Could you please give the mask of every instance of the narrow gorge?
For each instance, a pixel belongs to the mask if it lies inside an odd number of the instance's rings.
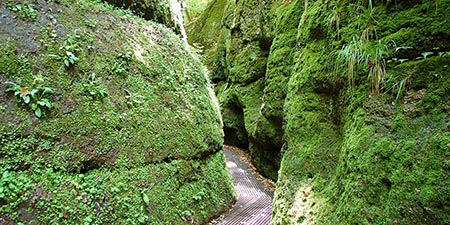
[[[247,148],[255,165],[261,173],[277,182],[271,224],[450,224],[450,183],[449,179],[450,133],[450,44],[449,1],[443,0],[434,1],[322,0],[317,1],[297,0],[212,0],[195,24],[188,26],[188,39],[191,44],[202,46],[221,109],[224,123],[225,143]]]
[[[414,224],[439,225],[450,224],[450,17],[450,0],[69,0],[1,0],[0,5],[0,122],[0,225],[81,224],[246,224],[251,225],[328,224]],[[277,184],[274,191],[266,189],[256,171]],[[224,144],[237,147],[246,152],[224,150]],[[253,165],[245,163],[247,156]]]

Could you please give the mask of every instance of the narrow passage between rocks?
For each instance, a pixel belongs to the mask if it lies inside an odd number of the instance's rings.
[[[232,176],[237,196],[237,201],[232,209],[223,215],[223,219],[216,224],[225,225],[233,225],[237,224],[256,225],[264,225],[269,224],[272,212],[273,187],[271,189],[272,184],[263,178],[253,170],[250,164],[243,155],[234,150],[225,149],[225,154],[228,168]]]

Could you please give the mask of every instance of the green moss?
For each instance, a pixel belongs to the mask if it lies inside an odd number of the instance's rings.
[[[95,1],[64,1],[56,2],[39,1],[33,4],[39,9],[36,21],[23,21],[14,18],[4,5],[1,10],[8,16],[3,17],[0,38],[5,44],[0,47],[2,53],[0,67],[0,101],[3,105],[0,109],[0,164],[2,176],[0,199],[0,214],[13,222],[55,224],[143,224],[158,221],[167,224],[181,224],[192,214],[196,223],[202,223],[224,210],[234,201],[233,190],[230,178],[226,171],[222,151],[223,137],[220,114],[202,64],[197,55],[175,34],[161,25],[149,22]],[[10,86],[2,81],[13,81],[21,85],[30,85],[37,73],[42,73],[47,78],[39,84],[54,88],[56,92],[50,99],[54,106],[40,118],[35,117],[32,110],[16,102],[13,94],[3,92]],[[68,65],[61,59],[54,56],[64,56],[69,50],[79,59]],[[4,189],[10,186],[21,186],[11,179],[26,185],[18,188]]]
[[[366,19],[363,9],[359,15],[336,6],[342,16],[340,35],[343,42],[348,42],[354,34],[368,28],[387,32],[376,37],[385,41],[399,37],[395,42],[414,46],[414,50],[396,53],[392,57],[407,57],[411,62],[388,64],[387,82],[384,87],[387,93],[378,95],[370,94],[365,68],[359,68],[357,87],[341,88],[345,83],[342,76],[331,65],[334,61],[333,56],[339,49],[339,42],[333,42],[336,30],[332,30],[324,24],[325,10],[334,5],[326,3],[312,3],[305,11],[298,29],[298,41],[302,42],[299,49],[294,72],[290,77],[284,109],[285,117],[283,157],[280,170],[274,205],[273,225],[301,222],[312,224],[448,224],[448,205],[444,196],[448,194],[446,164],[442,159],[447,159],[448,146],[438,144],[437,137],[445,137],[448,132],[448,97],[444,94],[447,90],[448,70],[448,59],[433,52],[433,56],[426,59],[416,59],[422,50],[431,49],[429,42],[444,49],[440,36],[418,35],[418,33],[441,32],[434,26],[413,25],[414,21],[439,23],[438,14],[429,13],[431,1],[386,14],[381,9],[382,5],[371,11],[373,18],[379,18],[373,27],[361,26]],[[387,30],[390,25],[401,26],[404,21],[384,18],[397,18],[408,14],[411,19],[407,29]],[[402,90],[398,88],[401,80],[406,80]],[[399,91],[400,97],[395,105],[395,98]],[[415,38],[407,36],[416,34]]]
[[[274,205],[273,224],[448,224],[448,139],[449,84],[448,57],[448,22],[445,13],[449,7],[449,1],[425,1],[417,2],[395,1],[281,1],[250,1],[229,2],[224,11],[215,9],[222,25],[218,40],[210,63],[220,99],[228,138],[248,144],[254,162],[267,176],[274,177],[275,161],[281,161]],[[360,59],[358,63],[352,64],[348,58],[342,57],[344,47],[361,42],[362,49],[354,49]],[[210,11],[202,16],[201,28],[208,21],[220,21]],[[383,68],[378,79],[374,79],[374,68]],[[219,34],[209,31],[197,36]],[[355,66],[350,77],[349,63]]]
[[[62,224],[85,223],[91,224],[118,223],[143,224],[158,221],[162,224],[184,223],[187,219],[182,211],[189,211],[194,217],[196,222],[203,222],[231,203],[235,197],[230,194],[224,197],[222,193],[232,193],[230,189],[229,176],[223,169],[224,165],[224,154],[220,152],[209,156],[206,161],[200,160],[178,160],[168,163],[154,164],[132,169],[112,170],[101,169],[95,172],[91,171],[85,174],[75,174],[62,171],[54,171],[50,169],[43,170],[33,169],[26,174],[22,172],[6,172],[2,171],[2,184],[9,188],[2,191],[6,196],[7,201],[2,207],[2,212],[17,221],[28,221],[33,218],[41,223],[55,223]],[[13,210],[20,204],[34,204],[21,212]],[[46,214],[37,214],[42,211],[46,211]]]
[[[205,12],[201,14],[198,20],[188,26],[188,35],[189,43],[201,44],[205,51],[206,55],[210,56],[213,54],[207,54],[212,51],[215,51],[214,44],[218,38],[217,32],[221,29],[223,17],[224,9],[228,2],[221,0],[215,0],[210,2],[205,10]],[[191,9],[188,1],[188,10]]]

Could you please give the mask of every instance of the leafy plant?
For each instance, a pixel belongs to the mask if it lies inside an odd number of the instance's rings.
[[[195,195],[193,197],[194,200],[196,201],[200,201],[204,198],[202,197],[205,196],[205,192],[201,191],[199,192]]]
[[[12,172],[5,170],[1,169],[0,180],[0,204],[0,211],[4,213],[6,212],[10,213],[12,219],[17,219],[19,213],[11,210],[17,207],[28,199],[29,194],[29,190],[32,188],[32,184],[31,180],[25,172]]]
[[[428,56],[433,54],[433,52],[422,52],[421,54],[425,60],[426,59],[427,59]]]
[[[17,101],[22,103],[31,107],[37,117],[40,118],[45,108],[50,109],[52,108],[52,104],[49,99],[50,95],[54,94],[54,89],[48,87],[44,87],[40,85],[39,86],[39,82],[43,82],[42,74],[41,76],[40,72],[34,80],[32,86],[28,87],[26,86],[22,86],[13,82],[5,82],[12,86],[4,91],[7,92],[14,92]]]
[[[386,93],[390,92],[396,96],[395,100],[397,101],[402,95],[407,88],[407,86],[411,78],[412,74],[408,74],[400,73],[393,72],[388,78],[385,83],[384,87],[385,93]]]
[[[337,38],[339,41],[340,37],[340,26],[341,16],[340,12],[337,7],[338,6],[334,6],[331,11],[327,19],[327,25],[331,28],[329,29],[334,29],[337,33]]]
[[[113,66],[112,69],[111,68],[113,74],[118,74],[124,76],[125,76],[127,71],[126,64],[130,61],[132,56],[132,52],[130,51],[129,51],[124,54],[121,53],[117,55],[117,60],[115,61]]]
[[[143,103],[145,98],[141,94],[137,93],[132,93],[127,90],[125,90],[126,94],[127,104],[132,107],[135,106],[139,105]]]
[[[188,210],[185,210],[180,213],[181,218],[185,221],[191,221],[193,218],[194,213],[192,211]]]
[[[101,86],[102,80],[101,78],[97,78],[95,73],[93,73],[89,76],[88,81],[88,83],[83,84],[83,92],[89,95],[94,99],[100,99],[100,100],[104,98],[108,95],[107,92],[106,88],[102,85]]]
[[[30,21],[34,21],[35,20],[37,16],[37,12],[36,11],[31,4],[30,4],[26,2],[24,4],[20,4],[10,7],[10,9],[18,14],[20,18],[25,19]]]
[[[371,87],[375,92],[379,93],[380,87],[384,79],[386,73],[385,68],[385,59],[388,55],[388,49],[387,45],[382,43],[379,41],[374,45],[373,43],[365,41],[361,38],[354,38],[348,44],[344,45],[342,49],[338,55],[338,60],[344,62],[347,66],[349,85],[352,86],[354,85],[354,74],[358,66],[366,65],[368,68],[368,79]]]
[[[111,69],[114,74],[118,74],[123,76],[125,75],[127,70],[124,67],[124,62],[115,62],[112,68],[113,69]]]
[[[387,46],[382,44],[381,41],[378,41],[373,52],[375,54],[371,55],[369,53],[369,57],[373,57],[368,60],[367,63],[368,67],[369,65],[369,71],[368,78],[372,88],[377,93],[379,93],[380,87],[383,81],[386,74],[385,67],[385,61],[384,59],[388,52]]]
[[[80,59],[75,55],[82,50],[81,49],[79,42],[76,40],[80,38],[80,36],[76,34],[74,35],[70,35],[66,41],[65,39],[64,45],[58,49],[63,51],[63,53],[57,55],[55,54],[50,54],[49,56],[54,59],[57,60],[61,60],[63,61],[65,66],[68,68],[74,65]]]

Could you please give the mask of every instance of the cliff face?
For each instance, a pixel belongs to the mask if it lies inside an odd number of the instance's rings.
[[[7,223],[44,224],[161,224],[202,223],[229,207],[234,200],[234,192],[225,164],[222,150],[223,134],[219,109],[203,66],[194,51],[174,33],[163,25],[143,20],[129,13],[95,1],[36,1],[29,3],[11,0],[1,5],[0,30],[1,54],[0,67],[0,201],[0,220]]]
[[[224,1],[228,6],[221,21],[223,33],[215,50],[216,61],[211,66],[216,83],[225,125],[225,142],[248,145],[256,166],[268,176],[273,177],[281,158],[272,224],[446,224],[450,222],[448,201],[450,190],[448,177],[450,148],[449,112],[450,62],[449,25],[446,13],[450,6],[450,1],[279,1]]]
[[[443,12],[449,8],[449,1],[416,3],[346,2],[319,2],[306,5],[298,27],[297,42],[299,46],[294,70],[289,80],[287,100],[285,104],[285,147],[276,196],[273,224],[294,223],[315,223],[402,224],[444,224],[449,222],[448,187],[449,119],[448,114],[449,96],[443,93],[448,91],[450,78],[449,63],[448,25]]]
[[[212,71],[211,78],[217,85],[216,90],[221,106],[224,123],[225,143],[249,149],[254,161],[266,176],[276,179],[276,172],[279,166],[279,153],[281,148],[282,128],[282,118],[273,116],[278,109],[267,110],[263,107],[266,67],[273,37],[271,35],[272,30],[271,23],[268,13],[269,7],[257,1],[224,1],[218,0],[212,2],[200,18],[198,23],[193,27],[188,35],[191,43],[199,42],[204,46],[207,57],[206,61]]]

